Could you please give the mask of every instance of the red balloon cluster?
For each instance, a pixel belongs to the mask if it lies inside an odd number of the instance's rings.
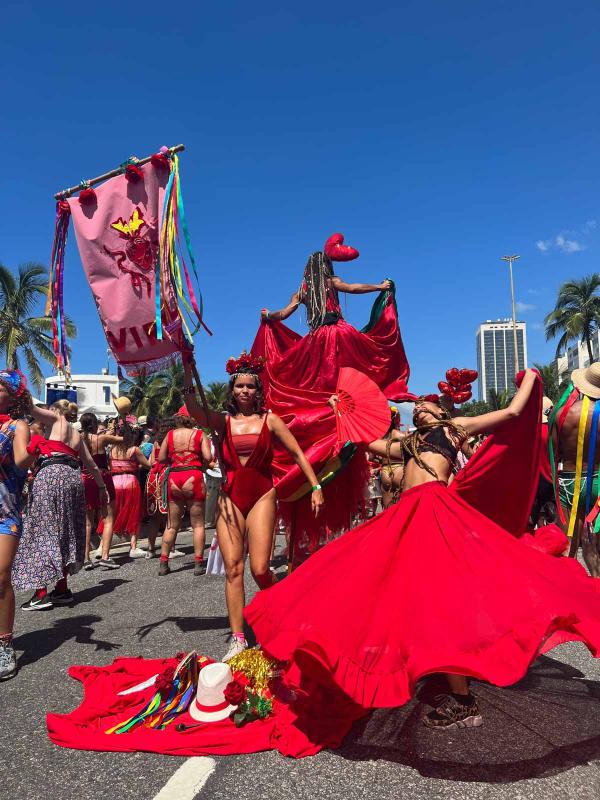
[[[446,381],[440,381],[437,386],[443,394],[452,398],[454,403],[460,404],[465,402],[472,398],[471,384],[477,379],[478,375],[476,370],[451,368],[446,373]]]
[[[333,261],[348,261],[356,259],[359,255],[359,251],[352,247],[343,244],[344,240],[343,234],[339,233],[333,233],[328,239],[325,244],[324,249],[325,254]]]

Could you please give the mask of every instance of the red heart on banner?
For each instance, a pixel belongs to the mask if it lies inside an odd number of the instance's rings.
[[[325,244],[324,249],[325,254],[333,261],[348,261],[356,259],[359,255],[359,251],[352,247],[343,244],[344,240],[343,234],[339,233],[335,233],[329,237]]]

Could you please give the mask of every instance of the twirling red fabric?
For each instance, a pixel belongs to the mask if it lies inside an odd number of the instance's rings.
[[[267,321],[262,323],[252,347],[252,353],[265,359],[266,363],[262,377],[267,406],[285,421],[317,473],[339,452],[334,414],[326,402],[336,389],[340,367],[352,367],[367,374],[390,400],[401,398],[407,391],[409,368],[400,332],[394,290],[380,292],[373,306],[368,324],[360,332],[340,317],[334,324],[324,325],[302,337],[280,322]],[[368,477],[365,458],[360,450],[325,489],[325,506],[317,521],[311,513],[309,495],[293,503],[280,503],[280,509],[288,524],[293,519],[301,537],[308,538],[310,550],[328,538],[330,533],[348,528],[353,514],[361,507]],[[273,463],[273,475],[279,501],[286,501],[293,497],[305,483],[304,475],[286,451],[276,445]],[[328,295],[328,309],[340,313],[339,303]]]
[[[246,518],[253,506],[273,487],[273,481],[271,468],[273,456],[272,439],[265,414],[263,424],[255,446],[245,464],[242,465],[234,437],[231,432],[230,417],[226,417],[225,434],[222,450],[223,460],[227,478],[222,490]]]

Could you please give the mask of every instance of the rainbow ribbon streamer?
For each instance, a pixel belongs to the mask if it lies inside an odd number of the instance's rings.
[[[52,312],[53,326],[53,348],[58,368],[68,369],[69,361],[65,324],[63,284],[64,280],[64,258],[70,218],[70,210],[67,201],[58,201],[56,207],[56,213],[55,230],[51,258],[49,275],[48,298],[46,308],[46,316]]]
[[[561,524],[566,525],[566,514],[560,502],[560,495],[558,483],[557,462],[557,454],[555,454],[552,433],[553,428],[556,426],[558,437],[560,437],[560,433],[565,419],[568,412],[574,403],[578,400],[579,394],[578,390],[570,383],[554,408],[549,420],[549,433],[548,438],[549,458],[552,472],[552,476],[558,513]]]
[[[161,316],[162,298],[164,294],[164,280],[169,276],[176,294],[179,312],[185,335],[189,343],[193,345],[193,336],[202,326],[211,336],[212,333],[203,321],[203,302],[199,286],[198,273],[184,208],[179,173],[179,159],[174,153],[171,157],[171,170],[165,193],[160,239],[159,257],[156,269],[156,335],[158,339],[163,339],[163,330]],[[185,252],[196,282],[196,292],[194,289]],[[185,243],[185,249],[182,244],[182,235]]]

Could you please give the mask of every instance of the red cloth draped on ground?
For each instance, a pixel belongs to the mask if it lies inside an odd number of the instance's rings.
[[[84,699],[81,705],[68,715],[47,714],[48,737],[57,745],[76,749],[131,752],[145,751],[184,756],[247,753],[276,749],[284,755],[298,758],[314,754],[325,746],[332,748],[339,746],[353,721],[366,713],[337,691],[324,692],[319,686],[307,684],[300,692],[294,708],[275,700],[274,715],[239,728],[229,719],[198,725],[186,712],[177,720],[187,724],[195,724],[194,729],[177,733],[174,722],[162,731],[140,727],[126,733],[106,735],[104,731],[130,717],[150,700],[156,690],[153,686],[136,693],[119,696],[120,692],[152,678],[169,666],[176,667],[177,659],[146,660],[141,658],[119,658],[107,667],[77,666],[69,668],[69,674],[83,683]]]
[[[330,325],[324,325],[303,337],[279,322],[268,321],[262,323],[252,347],[252,354],[266,358],[266,366],[262,376],[267,407],[283,419],[305,452],[317,474],[339,453],[334,413],[326,403],[336,389],[340,367],[352,367],[368,375],[391,401],[406,393],[409,369],[399,328],[394,290],[380,292],[373,306],[369,323],[361,332],[341,319]],[[310,496],[293,503],[281,503],[280,508],[288,523],[293,519],[299,538],[309,537],[309,550],[328,538],[329,534],[349,527],[351,517],[361,504],[368,479],[368,471],[364,451],[360,450],[351,460],[343,459],[344,470],[337,463],[332,470],[339,472],[325,489],[325,506],[317,525],[310,509]],[[286,451],[276,447],[273,465],[273,474],[279,501],[286,501],[295,495],[305,482],[304,476]]]

